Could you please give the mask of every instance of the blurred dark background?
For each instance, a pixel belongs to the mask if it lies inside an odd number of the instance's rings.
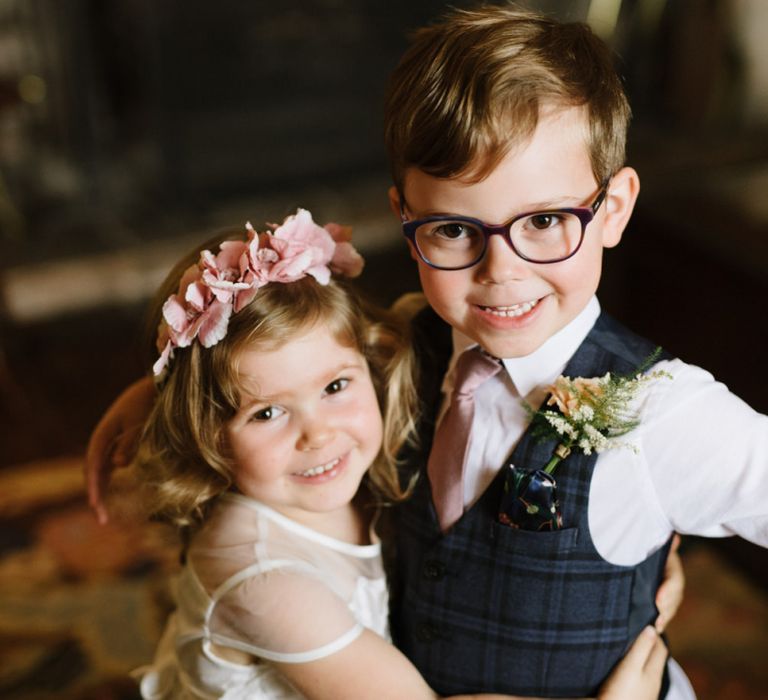
[[[85,542],[111,563],[116,545],[86,524],[79,471],[89,431],[114,396],[143,371],[143,314],[147,298],[174,260],[209,230],[226,225],[279,220],[298,206],[309,208],[317,220],[350,223],[369,264],[361,284],[383,304],[417,287],[417,278],[387,204],[388,173],[381,138],[384,83],[407,42],[407,35],[449,4],[436,0],[297,0],[281,3],[258,0],[0,0],[0,519],[0,584],[22,608],[28,599],[12,597],[33,579],[50,601],[70,584],[93,585],[95,564],[72,553]],[[517,3],[570,19],[585,19],[614,46],[634,111],[628,162],[639,170],[643,189],[635,216],[620,248],[608,252],[600,297],[604,308],[690,362],[704,366],[761,412],[768,412],[762,360],[765,355],[768,250],[768,4],[760,0],[542,0]],[[679,630],[701,698],[763,698],[768,679],[747,662],[745,649],[766,643],[768,560],[764,552],[735,538],[705,546],[690,542],[692,573],[706,590],[717,579],[707,567],[731,571],[748,593],[727,581],[715,592],[733,603],[707,618],[694,588],[688,594],[697,613],[681,620],[708,620],[710,639],[718,641],[726,609],[736,656],[722,659],[722,645],[696,647],[705,636],[696,626]],[[103,683],[104,672],[83,678],[93,655],[58,632],[29,632],[24,617],[0,627],[0,652],[22,647],[28,654],[0,663],[0,694],[26,697],[28,679],[69,669],[69,697],[122,697],[120,684]],[[147,553],[98,568],[98,576],[141,576]],[[51,508],[66,511],[65,525],[51,526]],[[100,665],[119,676],[120,660]],[[758,628],[734,628],[734,615]]]

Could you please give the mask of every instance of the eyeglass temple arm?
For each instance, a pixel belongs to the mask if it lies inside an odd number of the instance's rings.
[[[607,196],[608,192],[608,186],[610,182],[610,178],[603,181],[602,186],[597,198],[594,202],[591,207],[593,214],[597,212]]]

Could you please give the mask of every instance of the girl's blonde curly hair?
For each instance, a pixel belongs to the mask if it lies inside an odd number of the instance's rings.
[[[145,424],[134,463],[148,488],[147,504],[152,515],[185,527],[201,522],[213,500],[233,486],[233,464],[226,445],[226,425],[241,405],[237,363],[244,348],[275,349],[318,323],[329,330],[340,343],[358,350],[367,360],[384,420],[384,439],[381,451],[367,473],[365,483],[379,502],[403,500],[410,489],[402,486],[396,460],[400,447],[414,435],[417,400],[414,376],[415,366],[407,324],[399,317],[364,300],[348,281],[333,279],[325,287],[310,277],[287,284],[273,283],[263,286],[248,306],[231,317],[226,337],[214,346],[206,349],[197,342],[177,351],[159,390],[157,400]],[[161,303],[177,287],[182,273],[199,255],[199,251],[177,264],[159,291],[152,316],[154,329],[160,318]],[[213,244],[232,235],[217,236]],[[200,248],[211,248],[211,240]]]

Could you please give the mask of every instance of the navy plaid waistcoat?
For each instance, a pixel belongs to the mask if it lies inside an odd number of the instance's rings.
[[[420,430],[421,447],[405,455],[408,470],[422,472],[412,498],[395,509],[395,551],[391,587],[393,640],[440,695],[489,692],[556,697],[592,696],[639,632],[656,618],[655,596],[668,551],[668,545],[637,566],[617,566],[606,561],[597,553],[590,535],[587,516],[590,482],[597,455],[586,456],[576,450],[558,466],[556,475],[564,529],[554,532],[521,531],[496,522],[503,486],[503,470],[474,506],[444,535],[440,533],[425,472],[442,380],[451,352],[450,329],[429,308],[416,317],[414,332],[421,369],[420,388],[426,410]],[[566,367],[566,376],[600,377],[606,372],[632,372],[655,348],[603,314]],[[552,454],[555,442],[536,443],[526,431],[509,460],[520,469],[542,468]]]

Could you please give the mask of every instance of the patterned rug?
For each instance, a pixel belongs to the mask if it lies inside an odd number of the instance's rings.
[[[21,699],[114,700],[139,697],[128,671],[150,660],[169,606],[168,579],[177,566],[177,547],[164,527],[141,524],[125,478],[120,478],[111,510],[115,516],[107,527],[98,526],[84,502],[81,459],[74,458],[33,463],[0,470],[0,697]]]
[[[0,469],[0,697],[26,700],[126,700],[138,697],[128,671],[150,660],[170,604],[168,579],[177,568],[177,547],[171,535],[162,526],[142,524],[127,474],[118,479],[112,500],[113,521],[106,527],[98,526],[84,502],[81,458],[75,457],[29,463]],[[688,673],[701,700],[758,700],[768,698],[768,670],[764,662],[768,639],[768,593],[753,584],[718,553],[717,548],[697,541],[688,544],[684,557],[688,582],[686,600],[668,632],[674,653]]]

